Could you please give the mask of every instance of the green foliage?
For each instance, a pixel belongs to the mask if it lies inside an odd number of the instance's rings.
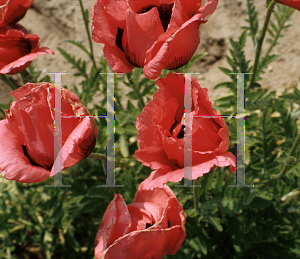
[[[280,94],[262,88],[258,82],[249,90],[250,75],[245,75],[245,102],[246,184],[254,185],[253,188],[227,187],[235,184],[236,176],[229,173],[228,168],[217,168],[201,177],[198,196],[199,204],[198,211],[194,207],[193,188],[176,188],[177,183],[168,183],[174,192],[184,209],[186,217],[186,238],[180,250],[174,255],[167,255],[163,258],[246,259],[300,258],[300,202],[299,198],[300,150],[291,155],[291,149],[299,133],[300,101],[300,89],[295,86],[293,90]],[[63,172],[63,183],[71,188],[50,188],[44,186],[53,184],[53,178],[48,179],[42,183],[22,184],[0,178],[0,258],[43,258],[47,259],[54,258],[72,259],[81,258],[93,258],[95,237],[104,213],[115,192],[122,194],[127,204],[132,203],[139,184],[151,173],[151,169],[144,166],[136,160],[134,153],[138,148],[137,138],[136,119],[144,107],[152,98],[157,89],[155,82],[144,77],[140,67],[125,75],[115,75],[115,174],[116,184],[125,187],[112,189],[101,187],[106,184],[105,165],[100,160],[86,159]],[[256,39],[259,32],[258,14],[252,0],[247,0],[247,24],[237,40],[230,39],[230,55],[225,56],[229,66],[219,68],[222,72],[229,76],[229,80],[216,85],[215,89],[224,88],[229,91],[214,102],[214,108],[222,115],[235,115],[237,111],[237,75],[231,73],[251,73],[253,60],[247,59],[245,55],[246,42],[250,39],[256,47]],[[67,41],[87,53],[87,59],[77,58],[59,47],[60,52],[73,67],[75,74],[81,81],[72,91],[79,97],[93,115],[106,115],[106,75],[100,74],[110,72],[105,60],[95,63],[91,46],[87,47],[76,41]],[[268,65],[276,59],[279,55],[269,54],[281,36],[292,13],[291,9],[279,5],[269,28],[269,49],[260,60],[255,80],[260,80]],[[99,134],[94,152],[106,155],[106,119],[96,118]],[[32,82],[51,81],[48,76],[40,79],[42,74],[31,65],[22,75],[24,82]],[[236,153],[236,118],[225,119],[230,135],[229,152]],[[204,54],[193,57],[179,72],[187,72]],[[289,160],[287,173],[278,179],[271,179],[271,176],[279,174]],[[89,15],[80,2],[86,27],[89,22]],[[1,75],[2,80],[15,87],[9,77]],[[0,106],[0,112],[4,112],[9,106]],[[99,95],[101,100],[92,101],[95,95]],[[161,75],[165,77],[169,71],[164,70]]]
[[[268,28],[269,37],[266,42],[270,45],[266,55],[267,57],[274,47],[275,46],[279,44],[278,42],[279,38],[283,37],[282,31],[287,28],[291,26],[291,24],[286,25],[286,23],[290,20],[291,16],[295,10],[295,9],[282,5],[277,4],[277,9],[278,10],[274,11],[274,19],[270,19],[270,25]]]
[[[61,48],[57,47],[58,50],[65,59],[71,64],[72,64],[72,68],[74,68],[78,70],[78,73],[74,74],[74,76],[82,76],[86,78],[88,78],[88,76],[86,70],[86,61],[82,61],[81,58],[80,58],[76,60],[76,56],[74,54],[73,56]]]
[[[259,27],[258,18],[258,13],[253,2],[253,0],[247,0],[247,10],[246,10],[248,17],[246,20],[246,23],[247,21],[249,25],[241,28],[248,30],[249,36],[251,36],[252,40],[254,46],[256,46],[256,36],[258,32],[258,25]]]

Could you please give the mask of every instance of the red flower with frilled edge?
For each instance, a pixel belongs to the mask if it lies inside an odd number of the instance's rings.
[[[95,245],[95,259],[115,259],[119,258],[126,259],[142,259],[161,258],[166,254],[173,255],[179,250],[186,236],[185,229],[185,217],[183,209],[171,189],[165,185],[161,188],[157,188],[151,191],[143,189],[146,183],[142,182],[138,189],[133,203],[127,206],[121,194],[117,194],[110,203],[104,214],[103,218],[96,236]]]
[[[28,83],[10,94],[18,101],[12,103],[9,110],[5,110],[7,119],[0,121],[0,171],[6,179],[13,180],[25,183],[38,182],[42,181],[54,175],[54,122],[55,114],[54,107],[55,89],[54,85],[47,83],[40,83],[36,84]],[[64,169],[74,165],[89,155],[94,149],[98,132],[96,124],[93,118],[89,117],[75,117],[77,116],[90,115],[86,108],[77,96],[66,89],[62,88],[61,95],[61,102],[62,106],[61,111],[61,115],[74,115],[74,118],[61,118],[62,134],[62,165]]]
[[[46,47],[39,47],[39,43],[40,39],[38,35],[32,34],[27,34],[25,28],[18,24],[13,25],[0,28],[0,74],[14,74],[22,71],[30,65],[31,61],[38,57],[39,55],[43,55],[49,53],[54,54],[54,51]]]
[[[299,12],[300,10],[300,0],[276,0],[278,3],[294,8],[298,10]]]
[[[24,17],[27,11],[30,7],[34,1],[35,0],[0,0],[0,27],[11,25],[16,23]]]
[[[153,99],[144,108],[142,112],[137,118],[136,126],[138,130],[137,140],[141,149],[135,152],[136,158],[145,165],[155,169],[146,180],[145,186],[150,189],[163,186],[167,181],[177,182],[183,179],[184,175],[184,88],[185,79],[184,76],[170,73],[167,77],[158,79],[156,83],[159,87],[158,91],[154,94]],[[211,118],[202,118],[198,117],[192,119],[192,178],[190,180],[198,178],[214,169],[217,166],[221,167],[228,166],[231,172],[234,172],[236,167],[236,159],[234,155],[227,151],[229,144],[229,132],[226,124],[223,118],[219,117]],[[205,88],[201,88],[197,80],[192,79],[192,115],[220,116],[213,108],[208,96],[208,90]]]
[[[218,0],[210,0],[201,8],[201,0],[126,0],[96,0],[94,5],[93,12],[92,38],[95,42],[104,44],[103,53],[109,65],[114,72],[129,73],[135,66],[144,68],[144,73],[147,78],[152,79],[156,79],[161,73],[161,69],[175,69],[180,67],[187,63],[195,52],[200,41],[198,28],[201,24],[206,22],[208,18],[214,11],[218,4]]]

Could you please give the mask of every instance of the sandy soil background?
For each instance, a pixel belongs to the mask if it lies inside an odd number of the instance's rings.
[[[27,29],[29,33],[37,34],[41,37],[40,45],[49,47],[55,51],[55,55],[49,55],[39,56],[34,62],[37,68],[45,73],[48,72],[70,72],[70,75],[63,76],[63,84],[70,86],[78,84],[81,80],[71,75],[76,71],[71,69],[71,65],[65,60],[56,48],[60,47],[77,56],[87,59],[86,54],[76,47],[64,40],[72,40],[79,41],[88,47],[88,43],[81,12],[79,4],[77,0],[35,0],[34,3],[20,23]],[[228,81],[229,77],[222,73],[217,67],[222,66],[229,67],[224,56],[229,53],[229,38],[237,39],[242,31],[240,27],[246,25],[246,0],[220,0],[217,9],[214,14],[210,17],[208,22],[200,27],[200,35],[201,41],[196,54],[205,52],[209,53],[192,68],[192,72],[199,72],[202,74],[197,76],[202,87],[208,87],[211,101],[224,94],[221,90],[217,91],[213,90],[214,86],[223,81]],[[293,26],[284,31],[285,37],[280,39],[279,44],[274,48],[273,53],[282,55],[277,61],[272,63],[268,68],[267,73],[263,75],[262,85],[267,88],[281,91],[286,87],[290,88],[294,85],[297,85],[300,74],[299,60],[300,56],[300,12],[295,11],[290,22]],[[263,21],[266,13],[265,0],[253,0],[256,5],[259,12],[260,28],[262,27]],[[0,103],[8,103],[10,88],[2,82],[0,82]],[[102,45],[94,43],[94,51],[97,61],[102,57]],[[251,42],[247,42],[246,55],[254,60],[254,50]],[[84,7],[88,9],[91,16],[94,0],[84,0]]]

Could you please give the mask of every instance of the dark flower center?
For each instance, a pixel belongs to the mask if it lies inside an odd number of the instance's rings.
[[[146,223],[146,229],[154,225],[154,222],[150,223]],[[172,227],[171,226],[170,221],[168,221],[168,228]]]
[[[175,127],[176,123],[177,125],[177,121],[178,120],[174,119],[175,121],[170,130],[171,136],[172,134],[172,132]]]
[[[118,27],[118,30],[116,38],[116,44],[124,53],[124,50],[122,44],[122,38],[124,30]]]
[[[177,136],[173,136],[173,131],[177,124],[177,120],[175,119],[174,119],[175,121],[170,130],[170,134],[174,137],[178,137],[176,138],[181,139],[184,137],[184,133],[185,125],[183,125],[181,126],[181,130],[179,132]]]
[[[32,49],[32,47],[30,41],[25,39],[20,39],[22,40],[17,41],[15,45],[19,49],[19,53],[23,56],[27,55],[27,54],[31,53]]]
[[[186,126],[182,125],[181,129],[178,135],[177,136],[178,139],[182,139],[184,136],[184,131],[185,127]]]
[[[154,225],[154,223],[153,221],[151,225],[151,223],[146,223],[146,229]]]
[[[174,4],[167,4],[158,7],[157,8],[159,12],[159,15],[164,31],[167,31],[168,26],[170,22],[172,13],[172,9]],[[148,6],[150,7],[145,7],[138,12],[139,13],[143,13],[147,12],[153,8],[154,7],[156,7],[157,6]]]

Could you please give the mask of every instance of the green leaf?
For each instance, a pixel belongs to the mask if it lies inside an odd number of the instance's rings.
[[[223,88],[227,88],[231,90],[235,90],[236,92],[236,85],[232,82],[222,82],[218,84],[213,88],[216,89]]]
[[[246,20],[246,22],[250,25],[247,27],[242,27],[243,29],[247,29],[252,39],[254,47],[255,45],[256,47],[256,37],[258,30],[258,24],[259,26],[258,19],[258,13],[256,10],[253,0],[247,0],[247,11],[246,11],[248,16]]]
[[[227,75],[228,75],[233,72],[230,70],[230,69],[222,67],[218,67],[221,71]]]
[[[239,39],[239,42],[242,50],[244,48],[246,43],[247,37],[247,31],[245,30],[241,35]]]
[[[90,53],[89,52],[84,45],[83,45],[79,42],[72,40],[67,40],[64,42],[68,42],[78,47],[82,50],[89,56],[90,56]]]
[[[141,94],[143,96],[147,95],[154,87],[154,84],[150,84],[146,86],[145,87]]]
[[[181,67],[180,69],[183,73],[187,73],[190,67],[200,60],[202,58],[208,54],[206,52],[198,55],[194,55],[187,64]]]
[[[126,138],[126,135],[123,134],[119,136],[119,141],[120,149],[121,153],[125,158],[129,156],[129,152],[128,141]]]
[[[77,69],[81,76],[88,78],[86,71],[86,62],[84,61],[82,62],[80,57],[77,61],[75,56],[71,56],[71,54],[70,54],[64,50],[58,47],[57,48],[58,50],[61,54],[68,62],[72,64],[72,68],[73,68]]]
[[[136,100],[140,99],[139,98],[136,92],[134,91],[132,91],[128,93],[125,95],[131,99]]]
[[[223,232],[223,228],[221,224],[220,223],[220,219],[216,217],[210,217],[208,218],[210,223],[214,226],[216,230],[221,232],[222,230]]]

